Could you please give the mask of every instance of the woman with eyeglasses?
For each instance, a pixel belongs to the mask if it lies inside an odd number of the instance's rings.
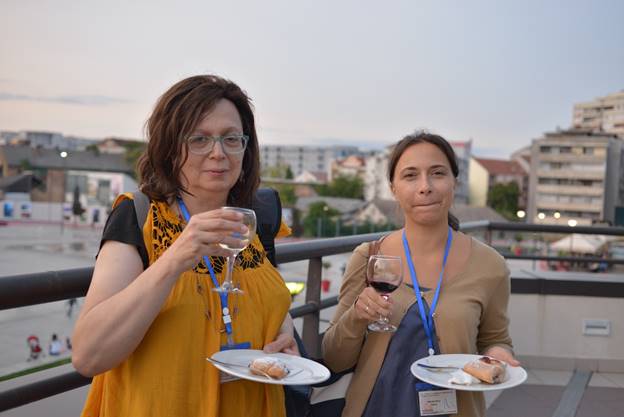
[[[225,349],[248,348],[297,354],[288,308],[290,304],[290,294],[278,272],[270,263],[257,235],[239,255],[242,261],[234,269],[233,275],[244,294],[227,296],[211,290],[223,279],[226,250],[220,244],[240,245],[236,236],[247,231],[239,213],[223,210],[223,206],[249,207],[259,183],[259,149],[250,99],[236,84],[214,75],[189,77],[177,83],[161,96],[146,126],[148,148],[139,160],[140,188],[151,200],[145,224],[138,224],[132,193],[119,196],[105,226],[91,284],[74,331],[72,362],[81,374],[94,377],[82,416],[211,416],[285,416],[282,386],[230,379],[205,360],[214,353]],[[283,223],[278,236],[289,234],[289,228]]]

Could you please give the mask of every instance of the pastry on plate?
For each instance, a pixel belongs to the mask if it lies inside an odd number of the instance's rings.
[[[288,375],[288,369],[284,363],[278,359],[273,357],[261,357],[252,361],[249,367],[251,372],[257,375],[268,376],[272,378],[278,379],[282,379]]]
[[[503,382],[505,378],[506,370],[506,364],[502,361],[485,356],[468,363],[462,368],[465,372],[473,376],[486,383],[495,384]]]

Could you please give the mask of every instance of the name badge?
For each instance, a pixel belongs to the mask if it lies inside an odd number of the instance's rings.
[[[457,414],[457,407],[456,390],[434,390],[432,391],[420,391],[419,393],[420,416],[426,416]]]

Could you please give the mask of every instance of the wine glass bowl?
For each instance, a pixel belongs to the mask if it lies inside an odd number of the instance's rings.
[[[232,274],[237,255],[249,245],[254,239],[256,232],[256,216],[254,210],[236,207],[222,207],[222,210],[237,212],[243,215],[241,221],[247,228],[247,232],[233,232],[230,237],[238,240],[241,244],[234,244],[230,241],[218,243],[221,247],[228,250],[226,275],[224,280],[220,287],[213,288],[213,291],[219,292],[234,293],[240,294],[244,292],[239,287],[234,285],[232,281]]]
[[[381,295],[387,299],[389,294],[398,288],[402,281],[402,257],[386,255],[374,255],[369,258],[367,266],[367,283]],[[368,325],[369,331],[384,332],[392,332],[396,331],[396,326],[390,324],[387,317],[380,316],[378,320],[373,322]]]

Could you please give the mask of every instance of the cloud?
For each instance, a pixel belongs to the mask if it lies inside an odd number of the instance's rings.
[[[16,94],[4,92],[0,92],[0,101],[19,101],[40,102],[44,102],[86,106],[105,106],[109,105],[129,103],[130,101],[126,99],[99,95],[77,95],[48,97],[44,97]]]

